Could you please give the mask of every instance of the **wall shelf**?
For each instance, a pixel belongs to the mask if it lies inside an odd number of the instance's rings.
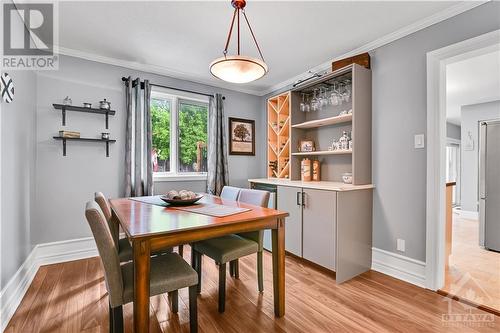
[[[308,121],[290,126],[293,128],[303,129],[308,128],[315,128],[337,124],[343,123],[347,123],[352,121],[352,114],[346,114],[348,115],[337,116],[326,118],[315,120]]]
[[[80,112],[96,114],[101,114],[105,115],[105,128],[108,129],[109,125],[109,121],[108,119],[111,114],[111,116],[115,115],[116,111],[112,110],[103,109],[95,108],[88,108],[70,105],[58,104],[53,104],[53,107],[57,110],[61,110],[62,112],[62,126],[66,126],[66,111]]]
[[[106,145],[106,157],[109,157],[109,144],[114,142],[115,144],[116,140],[107,139],[95,138],[69,138],[58,136],[57,136],[52,137],[56,140],[61,140],[63,144],[63,156],[66,156],[66,141],[74,141],[95,142],[104,142]]]
[[[322,151],[302,152],[297,152],[291,154],[294,156],[307,156],[326,155],[343,155],[352,154],[352,150],[335,150],[333,151]]]

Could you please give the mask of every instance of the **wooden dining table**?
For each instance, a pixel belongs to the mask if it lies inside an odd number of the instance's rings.
[[[236,207],[248,208],[248,211],[222,217],[216,217],[185,211],[144,202],[128,198],[110,199],[112,209],[113,219],[117,219],[133,248],[134,276],[134,299],[133,303],[134,323],[134,331],[142,333],[149,332],[150,285],[150,258],[152,251],[160,250],[229,234],[268,229],[272,229],[272,250],[274,312],[276,317],[282,317],[285,313],[285,219],[289,213],[272,209],[255,206],[235,201],[222,199],[216,196],[206,195],[198,202],[202,204],[219,204]]]

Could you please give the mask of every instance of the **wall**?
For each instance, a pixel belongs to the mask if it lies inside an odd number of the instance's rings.
[[[265,130],[265,119],[261,112],[259,97],[167,77],[130,70],[120,67],[103,64],[70,57],[61,57],[58,71],[39,73],[37,81],[38,96],[37,101],[37,123],[36,204],[34,218],[31,225],[32,244],[85,237],[90,235],[90,231],[84,219],[83,210],[85,201],[92,199],[94,191],[101,191],[112,198],[124,195],[124,157],[125,131],[124,86],[121,80],[122,76],[142,77],[154,83],[208,93],[220,92],[226,97],[225,106],[225,116],[234,116],[256,120],[256,132]],[[104,98],[111,101],[113,109],[117,110],[116,116],[110,118],[110,134],[118,140],[110,149],[110,157],[106,158],[104,145],[97,143],[68,143],[66,157],[62,157],[62,145],[51,138],[61,129],[61,112],[52,109],[52,103],[60,103],[67,94],[71,97],[75,106],[85,102],[96,103]],[[265,174],[264,136],[257,134],[256,139],[257,156],[253,157],[243,156],[229,156],[230,184],[238,186],[247,186],[246,180],[251,177],[259,177]],[[83,136],[99,136],[104,130],[104,116],[68,112],[66,129],[80,131]],[[191,182],[155,183],[155,193],[162,192],[172,188],[188,188],[200,191],[205,190],[205,181]]]
[[[1,217],[1,268],[0,289],[2,289],[24,261],[31,250],[30,233],[30,220],[32,220],[31,207],[33,203],[34,185],[34,174],[35,152],[34,148],[35,118],[36,84],[36,75],[30,71],[9,71],[15,85],[15,100],[9,104],[2,102],[1,111],[1,127],[0,131],[1,139]]]
[[[461,202],[463,211],[469,211],[478,212],[478,179],[479,165],[478,158],[479,136],[479,121],[500,119],[500,101],[493,102],[476,104],[461,107],[461,114],[462,132],[461,134],[464,139],[461,146],[461,154],[462,158],[461,169]],[[473,150],[465,150],[465,141],[470,132],[473,142]]]
[[[376,187],[374,191],[373,246],[383,250],[399,253],[414,259],[425,261],[426,233],[426,149],[413,149],[415,134],[426,133],[427,122],[426,107],[426,53],[500,28],[500,2],[489,2],[473,9],[393,42],[370,52],[371,57],[373,94],[372,107],[373,116],[372,131],[372,179]],[[406,251],[402,253],[396,250],[396,238],[406,239]],[[270,96],[291,88],[287,87],[263,97],[260,108],[265,111],[265,100]]]
[[[447,138],[455,139],[456,140],[460,140],[461,138],[461,127],[452,123],[447,122],[446,125],[446,134]]]

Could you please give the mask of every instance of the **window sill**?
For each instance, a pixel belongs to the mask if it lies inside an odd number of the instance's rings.
[[[178,174],[174,175],[164,174],[153,174],[153,181],[156,182],[165,182],[186,181],[206,181],[207,179],[207,175],[206,173],[202,174],[184,174],[186,175]]]

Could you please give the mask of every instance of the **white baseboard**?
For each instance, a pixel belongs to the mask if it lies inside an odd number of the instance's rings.
[[[35,246],[19,269],[0,292],[0,333],[4,330],[23,298],[38,270],[40,266],[92,257],[98,255],[95,243],[92,237],[41,244]]]
[[[372,248],[372,270],[377,271],[420,287],[425,288],[426,284],[426,277],[425,272],[426,266],[425,262],[417,260],[395,253],[376,248]]]
[[[461,218],[470,219],[478,220],[479,218],[479,212],[475,211],[468,211],[460,210],[459,213]]]

